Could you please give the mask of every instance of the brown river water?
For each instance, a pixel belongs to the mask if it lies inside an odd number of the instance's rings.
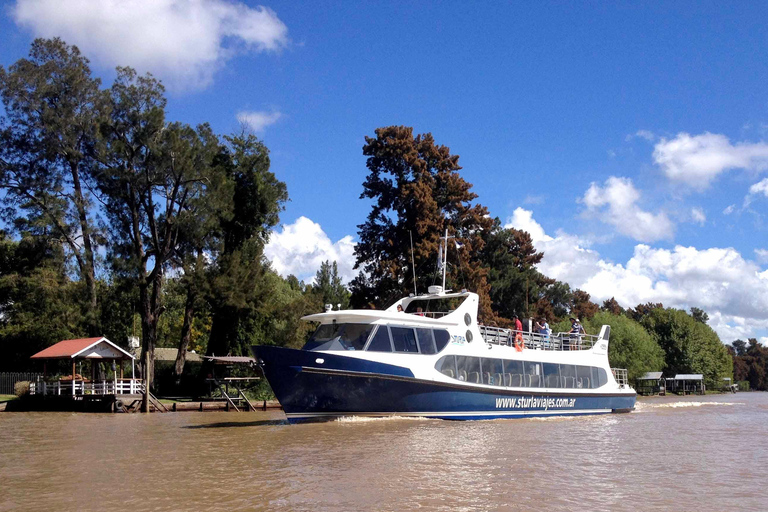
[[[318,424],[287,425],[281,412],[132,414],[0,413],[0,511],[113,511],[224,511],[247,510],[294,511],[486,511],[490,510],[621,511],[628,510],[701,511],[768,511],[768,393],[742,393],[701,397],[660,397],[640,400],[635,413],[587,417],[480,421],[451,421],[395,418],[363,420],[350,419]]]

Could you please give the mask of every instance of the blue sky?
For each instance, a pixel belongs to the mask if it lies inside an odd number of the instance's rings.
[[[0,20],[0,64],[6,66],[26,55],[33,36],[62,36],[92,59],[94,72],[109,84],[116,64],[153,72],[169,86],[169,118],[190,123],[209,122],[221,134],[238,130],[247,119],[272,151],[272,169],[287,185],[291,197],[269,252],[277,270],[310,279],[322,259],[336,259],[349,277],[357,223],[362,223],[370,206],[359,198],[366,169],[361,147],[376,127],[399,123],[429,133],[461,157],[462,173],[491,212],[508,224],[530,231],[545,256],[542,271],[590,292],[599,301],[614,295],[625,307],[650,300],[678,307],[702,306],[725,341],[753,335],[768,340],[768,93],[768,4],[763,2],[551,3],[328,3],[204,1],[159,0],[155,1],[20,0],[7,3]]]

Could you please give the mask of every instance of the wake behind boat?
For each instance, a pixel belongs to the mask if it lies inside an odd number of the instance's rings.
[[[610,326],[604,325],[599,335],[560,333],[550,336],[477,324],[478,295],[464,290],[457,293],[444,292],[441,286],[432,286],[427,294],[403,298],[385,310],[333,310],[306,316],[302,319],[321,323],[302,350],[268,346],[252,346],[254,354],[290,422],[313,421],[349,416],[413,416],[448,419],[486,419],[627,412],[634,409],[636,392],[627,385],[626,370],[610,368],[608,358]]]

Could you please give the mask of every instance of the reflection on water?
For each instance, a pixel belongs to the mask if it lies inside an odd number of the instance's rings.
[[[763,470],[768,466],[768,448],[763,440],[768,417],[768,393],[744,393],[736,395],[655,398],[639,401],[636,413],[606,416],[459,422],[410,418],[343,419],[321,424],[287,425],[281,413],[197,413],[114,415],[54,413],[0,413],[0,483],[0,510],[275,510],[279,511],[400,510],[474,511],[497,510],[766,510]]]

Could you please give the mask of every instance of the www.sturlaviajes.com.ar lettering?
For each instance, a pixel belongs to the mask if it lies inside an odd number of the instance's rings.
[[[503,398],[496,398],[496,409],[526,409],[530,408],[534,409],[565,408],[575,408],[576,398],[558,398],[536,397],[505,397]]]

